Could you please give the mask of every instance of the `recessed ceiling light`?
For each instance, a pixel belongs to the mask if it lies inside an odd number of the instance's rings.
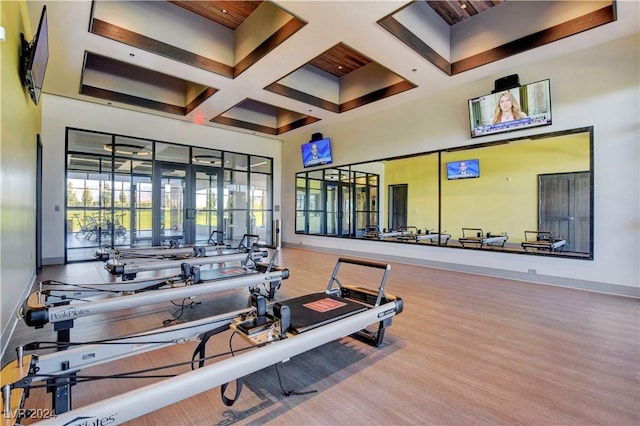
[[[228,10],[227,9],[223,9],[220,11],[224,14],[228,14]]]
[[[337,68],[338,70],[342,70],[343,68],[343,66],[342,65],[338,65]]]
[[[216,156],[210,155],[194,155],[192,158],[192,162],[194,162],[206,164],[216,164],[220,165],[221,163],[221,158]]]
[[[464,9],[463,10],[467,8],[467,7],[466,3],[462,3],[460,7],[462,8],[460,9]]]
[[[115,153],[123,155],[150,155],[151,151],[146,148],[145,146],[141,146],[133,144],[121,143],[115,143]],[[104,150],[109,152],[113,152],[113,148],[111,142],[103,145]]]

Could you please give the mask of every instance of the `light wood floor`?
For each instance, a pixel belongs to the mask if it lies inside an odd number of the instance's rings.
[[[318,425],[489,425],[640,425],[640,301],[633,299],[495,278],[393,263],[386,291],[404,299],[405,311],[395,318],[380,349],[346,337],[295,357],[278,367],[285,388],[301,391],[316,390],[308,395],[284,396],[274,366],[245,377],[245,389],[233,407],[223,405],[217,388],[131,421],[129,425],[214,425],[237,424]],[[179,309],[167,303],[77,320],[71,334],[74,341],[116,336],[161,327],[162,321],[176,315]],[[276,296],[277,301],[325,289],[338,256],[330,254],[285,247],[278,262],[292,271]],[[190,360],[194,345],[189,343],[87,369],[82,374],[103,375]],[[156,379],[86,382],[73,387],[73,406],[78,407],[157,381]],[[247,291],[230,291],[211,298],[200,298],[201,304],[187,311],[181,320],[188,320],[247,306]],[[75,264],[44,268],[38,279],[70,280],[92,274],[96,265]],[[20,323],[9,347],[35,340],[54,340],[50,325],[35,331]],[[346,283],[377,287],[380,275],[348,271]],[[50,395],[33,389],[26,405],[30,408],[51,408]],[[229,335],[216,336],[208,343],[208,354],[228,349]],[[3,362],[15,358],[10,350]],[[186,366],[171,371],[189,371]]]

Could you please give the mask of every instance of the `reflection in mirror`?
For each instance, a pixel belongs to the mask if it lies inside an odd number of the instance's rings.
[[[408,158],[390,160],[385,162],[384,181],[387,188],[387,206],[383,210],[383,221],[386,225],[378,237],[384,240],[395,240],[425,244],[446,244],[450,235],[440,232],[439,221],[438,157],[437,152]]]
[[[443,169],[441,195],[442,226],[450,231],[453,237],[449,244],[467,247],[496,249],[514,251],[561,253],[586,256],[590,254],[590,157],[590,133],[584,132],[551,137],[534,141],[527,139],[473,149],[442,153],[441,164]]]
[[[379,176],[366,169],[375,169],[377,166],[364,165],[357,170],[350,167],[340,168],[334,168],[298,173],[296,180],[296,233],[346,237],[355,237],[362,236],[370,229],[377,229],[379,216],[377,208],[379,197],[378,189],[379,181]]]
[[[522,138],[348,166],[297,173],[296,233],[357,238],[381,241],[436,245],[450,247],[593,259],[592,127],[535,136],[531,138]]]

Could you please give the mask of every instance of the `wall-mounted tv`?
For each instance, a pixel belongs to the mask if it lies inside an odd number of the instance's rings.
[[[478,97],[468,100],[470,123],[471,137],[476,137],[540,126],[551,125],[552,123],[550,85],[550,79],[540,81]]]
[[[333,162],[330,138],[321,139],[302,144],[301,149],[302,152],[303,166],[307,167],[330,164]]]
[[[21,77],[24,85],[27,89],[33,102],[38,105],[43,85],[49,55],[48,42],[48,30],[46,6],[43,6],[37,31],[32,41],[28,42],[22,33],[21,35],[22,51],[20,65],[21,63]]]
[[[480,177],[479,160],[477,159],[468,159],[470,160],[455,161],[446,163],[447,179],[452,180],[472,178],[476,178]]]

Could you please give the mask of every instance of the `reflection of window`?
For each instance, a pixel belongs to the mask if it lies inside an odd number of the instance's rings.
[[[372,223],[378,224],[378,213],[375,209],[375,203],[371,205],[371,199],[377,197],[379,177],[369,173],[352,171],[345,169],[328,169],[324,171],[305,172],[298,175],[297,179],[296,208],[297,213],[296,232],[301,233],[325,235],[329,234],[334,235],[338,232],[342,235],[351,236],[356,235]]]
[[[320,205],[319,199],[320,195],[321,194],[310,194],[309,199],[309,207],[308,209],[312,211],[317,210],[317,206]]]

